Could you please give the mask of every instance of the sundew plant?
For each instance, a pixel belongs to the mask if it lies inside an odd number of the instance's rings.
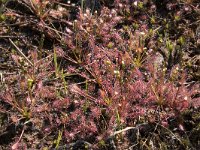
[[[199,127],[200,114],[199,109],[200,104],[199,63],[199,48],[200,44],[198,35],[199,27],[198,22],[200,17],[199,13],[200,9],[197,1],[182,0],[168,1],[146,0],[142,1],[118,0],[103,1],[105,0],[55,1],[44,0],[16,1],[0,1],[0,21],[1,32],[0,41],[1,56],[0,63],[0,148],[19,149],[112,149],[195,149],[200,146]]]

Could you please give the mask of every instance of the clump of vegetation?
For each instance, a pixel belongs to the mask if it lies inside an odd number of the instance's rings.
[[[100,0],[90,1],[70,1],[66,2],[61,0],[55,1],[44,0],[18,1],[8,0],[10,1],[0,1],[1,22],[0,51],[1,56],[0,63],[0,121],[1,125],[0,144],[2,149],[10,148],[15,149],[49,149],[53,148],[60,149],[189,149],[195,149],[200,146],[199,125],[200,88],[199,79],[199,39],[198,35],[199,6],[197,1],[183,1],[179,0],[162,2],[156,0],[144,1],[135,1],[117,0],[106,3]]]

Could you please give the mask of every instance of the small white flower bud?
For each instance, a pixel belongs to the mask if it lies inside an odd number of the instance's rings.
[[[100,19],[100,23],[103,23],[104,22],[103,19]]]
[[[133,3],[136,7],[138,4],[138,2],[136,1]]]
[[[118,70],[114,70],[114,74],[118,74],[119,76],[120,72]]]
[[[88,15],[90,12],[90,11],[87,7],[86,12]]]
[[[141,35],[145,35],[145,33],[144,32],[140,32]]]

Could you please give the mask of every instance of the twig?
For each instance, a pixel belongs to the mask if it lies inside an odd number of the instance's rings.
[[[135,126],[137,127],[127,127],[121,130],[117,131],[116,130],[113,134],[112,133],[110,137],[112,137],[123,132],[125,132],[129,130],[134,129],[139,130],[140,127],[145,125],[149,125],[146,123],[142,123],[144,124],[139,124]]]
[[[0,38],[22,38],[26,36],[18,36],[6,35],[1,35]]]
[[[32,67],[33,65],[33,64],[28,58],[27,56],[26,58],[26,56],[16,45],[9,37],[9,40],[11,43],[16,49],[27,61]]]
[[[67,7],[76,7],[78,6],[74,6],[72,5],[59,2],[57,2],[55,1],[54,3]]]
[[[184,144],[180,138],[170,130],[162,125],[160,124],[158,124],[158,125],[166,130],[174,137],[183,145],[184,145]]]
[[[18,147],[18,145],[20,141],[21,140],[24,133],[25,128],[23,126],[23,129],[19,138],[17,142],[12,146],[12,150],[16,150]]]
[[[125,127],[127,128],[117,131],[116,131],[110,136],[112,137],[123,132],[133,129],[139,129],[136,127]]]

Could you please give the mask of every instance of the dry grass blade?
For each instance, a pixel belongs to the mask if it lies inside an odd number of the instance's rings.
[[[28,63],[32,66],[33,66],[33,64],[28,58],[27,56],[26,58],[26,56],[16,45],[9,37],[9,40],[13,46],[14,46],[21,56],[25,58]]]
[[[117,131],[116,131],[111,135],[112,137],[123,132],[125,132],[132,129],[138,129],[138,127],[127,127],[121,130]]]

